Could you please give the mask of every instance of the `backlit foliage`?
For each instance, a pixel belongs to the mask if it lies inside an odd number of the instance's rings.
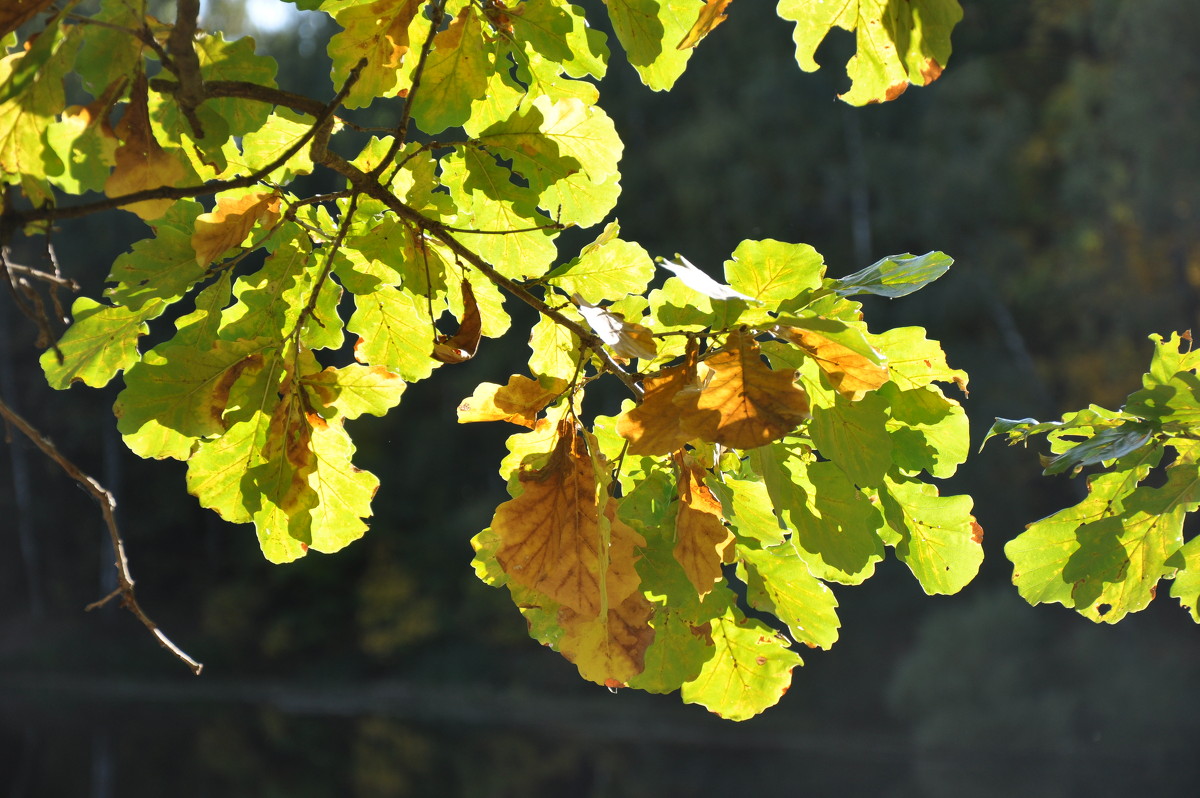
[[[623,145],[593,83],[610,65],[610,39],[566,0],[295,0],[299,7],[326,12],[339,27],[327,44],[336,96],[308,97],[276,89],[274,59],[256,54],[253,41],[195,29],[196,0],[179,0],[174,25],[147,16],[144,0],[103,0],[89,17],[75,4],[20,3],[0,16],[6,55],[0,63],[0,171],[8,185],[0,233],[37,237],[62,220],[102,211],[135,213],[150,230],[112,265],[103,297],[76,299],[71,324],[41,360],[51,387],[125,381],[114,408],[124,440],[138,456],[186,461],[188,492],[229,522],[253,524],[265,556],[274,563],[341,549],[365,534],[379,478],[356,467],[345,420],[389,412],[410,384],[487,352],[486,339],[509,334],[513,301],[536,309],[528,364],[503,385],[483,383],[457,407],[460,422],[499,421],[518,425],[499,468],[511,495],[473,542],[478,577],[510,592],[533,637],[563,654],[591,682],[680,694],[728,718],[746,719],[778,701],[800,661],[795,644],[827,649],[839,634],[831,585],[855,585],[870,577],[890,547],[929,593],[955,593],[974,577],[982,557],[981,534],[966,496],[943,496],[925,479],[950,477],[967,454],[967,417],[942,386],[966,387],[966,377],[918,327],[870,331],[854,295],[904,296],[944,274],[952,261],[940,253],[892,256],[840,280],[827,277],[823,258],[808,245],[767,240],[741,242],[717,278],[683,258],[655,259],[611,221],[576,255],[558,253],[559,231],[605,223],[618,198]],[[881,102],[938,77],[949,55],[949,32],[961,13],[955,0],[830,4],[782,0],[778,14],[795,25],[798,62],[808,70],[819,41],[835,25],[858,32],[848,103]],[[649,89],[670,89],[700,42],[737,8],[730,0],[606,0],[607,24]],[[394,124],[351,150],[344,110],[362,108],[396,97]],[[582,397],[599,378],[622,382],[629,398],[610,415],[585,416]],[[294,180],[316,172],[336,174],[340,188],[325,194],[302,193]],[[151,348],[139,341],[169,309],[174,328]]]

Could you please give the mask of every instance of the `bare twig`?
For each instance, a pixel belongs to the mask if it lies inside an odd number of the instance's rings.
[[[64,456],[52,443],[0,399],[0,414],[7,423],[15,427],[43,452],[46,456],[57,464],[99,503],[114,553],[118,580],[118,588],[101,599],[88,605],[85,609],[90,610],[103,606],[114,598],[119,598],[121,605],[127,609],[152,633],[160,644],[186,665],[196,676],[201,673],[203,666],[172,642],[146,614],[136,599],[133,580],[130,572],[122,538],[116,522],[114,512],[116,504],[111,493]]]
[[[7,270],[11,273],[22,275],[74,291],[80,291],[80,285],[72,279],[63,277],[32,267],[22,265],[7,261]]]

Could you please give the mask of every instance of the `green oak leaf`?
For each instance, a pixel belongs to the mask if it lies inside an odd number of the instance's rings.
[[[840,622],[836,613],[837,601],[829,587],[811,575],[805,564],[790,546],[756,549],[738,546],[739,576],[747,586],[747,602],[754,608],[774,615],[786,624],[794,639],[810,647],[829,649],[837,639]]]
[[[1171,587],[1170,596],[1179,600],[1181,606],[1189,612],[1196,623],[1200,623],[1200,537],[1195,537],[1190,540],[1171,558],[1170,562],[1179,568]]]
[[[650,623],[655,633],[654,640],[644,654],[644,670],[628,683],[630,687],[658,694],[670,693],[678,689],[685,683],[698,678],[705,663],[716,654],[711,639],[709,622],[697,623],[690,621],[668,606],[657,606]]]
[[[71,308],[73,321],[58,342],[56,347],[42,353],[39,361],[51,388],[62,391],[77,381],[96,388],[107,385],[118,372],[129,369],[139,360],[138,339],[149,332],[147,321],[161,315],[168,305],[161,300],[152,300],[136,308],[100,304],[86,297],[78,297]]]
[[[869,336],[868,340],[887,360],[891,380],[904,390],[922,387],[933,382],[952,382],[965,392],[968,378],[965,371],[949,368],[945,354],[938,343],[925,337],[925,329],[918,327],[900,327],[891,329],[879,334]]]
[[[369,472],[358,469],[350,462],[355,448],[340,423],[315,425],[312,435],[312,450],[315,460],[314,467],[308,477],[309,486],[316,496],[316,503],[311,512],[311,521],[306,542],[314,550],[328,554],[339,550],[363,535],[368,527],[363,520],[371,515],[370,503],[379,485],[379,480]]]
[[[135,243],[130,251],[117,257],[106,280],[115,285],[105,290],[105,295],[114,303],[136,309],[148,302],[159,301],[168,304],[180,299],[207,275],[207,269],[197,263],[196,254],[191,242],[196,218],[204,210],[200,203],[190,200],[179,200],[172,204],[165,215],[150,223],[155,236]]]
[[[772,311],[805,293],[820,288],[825,266],[823,257],[808,244],[791,244],[768,239],[760,241],[742,241],[724,265],[725,279],[731,287],[764,303]]]
[[[605,0],[613,30],[626,52],[629,63],[636,69],[644,83],[653,90],[662,91],[670,89],[685,69],[693,48],[677,49],[677,45],[682,41],[698,17],[702,5],[701,0]]]
[[[781,527],[765,483],[748,479],[738,479],[728,476],[722,481],[710,480],[706,483],[722,503],[725,519],[742,543],[752,541],[762,548],[780,545],[783,541],[784,531]]]
[[[346,330],[361,336],[355,347],[355,357],[361,363],[382,366],[398,374],[408,383],[427,378],[440,363],[432,358],[435,319],[430,318],[427,300],[402,289],[383,286],[374,292],[354,297],[356,309],[346,326]],[[434,302],[434,313],[439,318],[446,307],[444,302]]]
[[[834,3],[823,0],[779,0],[778,16],[795,23],[796,60],[804,71],[815,71],[819,66],[813,56],[830,30],[836,26],[857,33],[857,51],[846,66],[852,82],[851,90],[840,98],[853,105],[887,101],[899,96],[910,84],[925,85],[937,78],[948,61],[951,52],[950,32],[963,15],[957,0],[906,0],[901,4],[888,0],[850,0]]]
[[[887,400],[877,393],[868,393],[861,400],[853,402],[840,395],[835,395],[833,407],[813,406],[810,433],[814,443],[822,455],[837,465],[850,480],[861,487],[877,487],[892,464],[892,441],[886,427],[888,406]]]
[[[925,470],[935,478],[949,478],[968,457],[970,445],[969,436],[969,421],[961,405],[943,395],[937,387],[932,385],[910,390],[900,390],[893,382],[883,386],[879,392],[888,404],[887,432],[891,440],[891,458],[897,466],[908,471]]]
[[[133,34],[144,24],[146,11],[143,3],[126,0],[101,0],[99,11],[91,17],[100,24],[82,25],[84,39],[75,64],[75,71],[79,74],[84,88],[98,98],[115,81],[127,80],[143,56],[145,45]]]
[[[972,499],[965,495],[941,497],[934,486],[919,481],[889,477],[879,493],[885,520],[894,536],[884,539],[895,547],[897,557],[908,566],[927,594],[952,594],[959,591],[975,577],[983,560],[982,533],[971,513]]]
[[[464,7],[448,27],[437,34],[423,70],[419,89],[413,93],[410,110],[413,117],[424,132],[435,134],[451,127],[459,126],[470,118],[472,102],[485,97],[488,84],[488,74],[493,68],[484,44],[483,26],[474,9],[469,5]]]
[[[530,372],[537,377],[556,377],[570,381],[576,373],[580,356],[580,341],[571,331],[546,317],[541,317],[533,328],[529,340],[529,346],[533,353],[529,361]]]
[[[243,136],[240,168],[247,173],[257,172],[272,163],[307,134],[315,122],[314,117],[278,106],[259,127]],[[285,186],[300,175],[312,173],[314,167],[309,146],[303,146],[283,164],[267,174],[266,179]]]
[[[591,76],[600,79],[605,75],[609,54],[605,34],[588,25],[582,9],[575,5],[554,0],[528,0],[511,10],[510,17],[514,38],[523,44],[526,50],[536,52],[547,63],[573,78]]]
[[[1043,471],[1044,475],[1053,475],[1070,471],[1072,475],[1078,473],[1083,467],[1118,459],[1147,445],[1152,439],[1152,431],[1144,425],[1135,423],[1128,423],[1112,428],[1100,430],[1087,439],[1072,446],[1050,460]]]
[[[49,177],[61,175],[66,167],[47,141],[48,130],[65,104],[63,79],[71,69],[80,40],[80,26],[72,26],[66,31],[56,24],[53,30],[44,31],[45,46],[53,50],[34,70],[22,69],[25,58],[38,58],[32,51],[11,53],[0,58],[0,86],[15,85],[16,78],[23,74],[27,76],[19,93],[0,103],[0,182],[19,185],[35,206],[52,197],[43,182]]]
[[[682,685],[681,696],[684,702],[699,704],[722,717],[732,720],[745,720],[758,714],[777,703],[790,685],[792,670],[802,664],[801,658],[776,636],[775,631],[761,621],[747,618],[732,605],[723,615],[710,621],[710,633],[716,653],[704,663],[698,677]]]
[[[583,248],[579,257],[573,260],[563,268],[555,270],[546,281],[570,294],[578,294],[589,303],[615,300],[627,295],[643,293],[654,274],[654,264],[647,252],[638,244],[618,239],[619,227],[615,221],[608,225],[599,239]]]
[[[1072,583],[1064,579],[1064,571],[1070,559],[1080,547],[1079,530],[1082,526],[1121,512],[1124,502],[1161,458],[1162,448],[1140,450],[1117,462],[1110,471],[1093,475],[1087,478],[1088,495],[1080,502],[1029,525],[1025,531],[1008,542],[1004,548],[1006,556],[1013,564],[1013,581],[1022,597],[1031,604],[1046,603],[1059,603],[1069,608],[1075,607]]]
[[[350,364],[341,368],[329,367],[320,372],[302,377],[301,383],[308,393],[314,406],[327,408],[337,416],[347,419],[353,419],[365,414],[383,417],[392,408],[398,405],[406,385],[400,376],[381,366],[367,366],[359,364]]]
[[[170,341],[149,351],[125,372],[125,389],[118,395],[114,408],[119,430],[132,451],[142,457],[188,459],[199,439],[224,432],[223,416],[231,386],[244,371],[262,367],[262,351],[273,343],[268,337],[234,341],[216,340],[203,347]]]

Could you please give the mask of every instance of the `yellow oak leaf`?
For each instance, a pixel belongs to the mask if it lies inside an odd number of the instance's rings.
[[[668,454],[676,450],[693,437],[681,428],[679,408],[673,402],[679,392],[693,383],[694,369],[686,365],[680,365],[661,370],[657,376],[646,378],[643,382],[644,393],[641,404],[618,416],[615,431],[629,442],[629,455],[659,455]]]
[[[601,611],[601,534],[597,479],[592,459],[584,449],[571,421],[558,424],[556,444],[546,464],[540,469],[520,473],[518,477],[523,490],[517,497],[502,504],[496,510],[491,527],[501,540],[495,558],[511,581],[534,590],[587,617],[597,617]]]
[[[649,624],[654,608],[641,592],[634,592],[618,604],[610,606],[605,616],[589,617],[564,607],[559,611],[557,621],[565,631],[558,643],[558,650],[565,658],[575,664],[584,679],[613,688],[624,686],[645,669],[645,653],[654,639],[655,631]]]
[[[538,414],[564,391],[567,385],[566,381],[558,378],[545,378],[548,387],[537,381],[521,375],[512,375],[504,386],[488,382],[481,383],[470,396],[458,405],[458,423],[467,423],[487,421],[507,421],[531,428],[536,426]]]
[[[678,50],[693,48],[709,33],[726,20],[725,10],[733,0],[706,0],[705,6],[700,11],[696,22],[677,46]]]
[[[148,111],[148,88],[145,74],[139,70],[132,85],[129,103],[114,132],[123,143],[114,152],[115,168],[105,182],[104,191],[107,197],[114,198],[140,191],[177,185],[187,174],[182,163],[159,145],[152,132]],[[125,204],[123,208],[136,214],[144,220],[158,219],[174,203],[175,199],[154,199]]]
[[[701,598],[713,590],[713,585],[723,577],[721,566],[733,553],[734,534],[723,522],[723,507],[703,481],[704,469],[684,462],[682,457],[676,457],[680,467],[678,487],[679,503],[676,518],[674,556]]]
[[[737,449],[748,449],[764,445],[785,436],[809,417],[809,403],[806,393],[795,385],[792,371],[773,371],[763,361],[757,343],[749,333],[730,333],[724,350],[700,362],[697,368],[697,384],[675,394],[672,401],[680,414],[680,426],[688,439],[696,437]]]
[[[280,197],[272,192],[255,192],[233,197],[218,197],[216,206],[212,212],[200,214],[196,219],[191,244],[196,253],[196,261],[201,266],[207,266],[215,261],[225,251],[242,243],[256,223],[262,222],[269,227],[279,218]]]
[[[797,345],[813,358],[817,365],[826,375],[837,392],[852,400],[861,399],[865,392],[878,389],[891,378],[887,367],[848,347],[811,330],[795,327],[780,325],[773,329],[785,339]]]

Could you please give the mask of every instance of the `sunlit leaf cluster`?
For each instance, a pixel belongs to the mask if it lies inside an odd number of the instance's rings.
[[[111,265],[103,296],[76,298],[71,323],[40,360],[52,388],[124,382],[113,409],[126,444],[141,457],[185,461],[187,491],[227,521],[254,525],[263,552],[273,563],[340,549],[365,534],[379,478],[356,467],[346,421],[395,408],[409,384],[479,356],[512,326],[506,303],[521,302],[536,310],[527,366],[503,385],[483,383],[458,406],[459,420],[521,424],[499,469],[511,495],[474,543],[479,577],[509,590],[535,638],[563,654],[596,683],[670,692],[732,719],[750,717],[779,700],[800,660],[793,643],[827,649],[840,628],[831,585],[855,585],[870,577],[890,547],[929,593],[955,593],[975,575],[983,552],[968,496],[942,496],[926,479],[950,477],[967,453],[967,418],[941,386],[967,382],[919,327],[870,332],[853,295],[904,296],[941,276],[952,262],[940,253],[892,256],[840,280],[827,277],[822,257],[806,244],[743,241],[717,278],[680,256],[655,259],[609,219],[619,194],[623,145],[593,83],[609,69],[610,41],[576,4],[555,0],[305,0],[337,25],[327,47],[336,95],[314,98],[278,89],[274,59],[256,54],[254,42],[196,29],[196,0],[179,0],[174,25],[149,16],[144,0],[102,0],[95,6],[31,3],[0,14],[0,177],[7,185],[0,234],[38,238],[71,218],[102,212],[134,214],[149,232]],[[948,33],[960,14],[954,0],[851,4],[831,17],[822,4],[783,1],[779,15],[795,23],[801,66],[833,25],[859,31],[849,102],[881,101],[936,78],[949,55]],[[606,22],[647,87],[669,90],[699,43],[732,12],[731,0],[608,0]],[[607,415],[585,416],[582,398],[601,377],[622,384],[629,398]],[[606,223],[577,255],[558,252],[560,231]],[[354,110],[381,107],[390,124],[365,130]],[[336,179],[336,188],[313,194],[299,178],[318,173]]]
[[[1111,411],[1094,405],[1051,422],[998,419],[987,437],[1005,435],[1011,445],[1045,434],[1052,454],[1043,458],[1044,473],[1078,475],[1087,467],[1100,466],[1086,477],[1087,495],[1079,503],[1038,521],[1006,545],[1005,552],[1014,565],[1014,584],[1030,603],[1060,603],[1097,622],[1114,623],[1151,603],[1161,579],[1173,580],[1170,593],[1200,623],[1200,544],[1195,536],[1185,539],[1185,519],[1200,506],[1200,355],[1191,349],[1191,333],[1173,334],[1169,339],[1151,335],[1155,348],[1149,371],[1142,377],[1143,387],[1129,396],[1121,411]]]

